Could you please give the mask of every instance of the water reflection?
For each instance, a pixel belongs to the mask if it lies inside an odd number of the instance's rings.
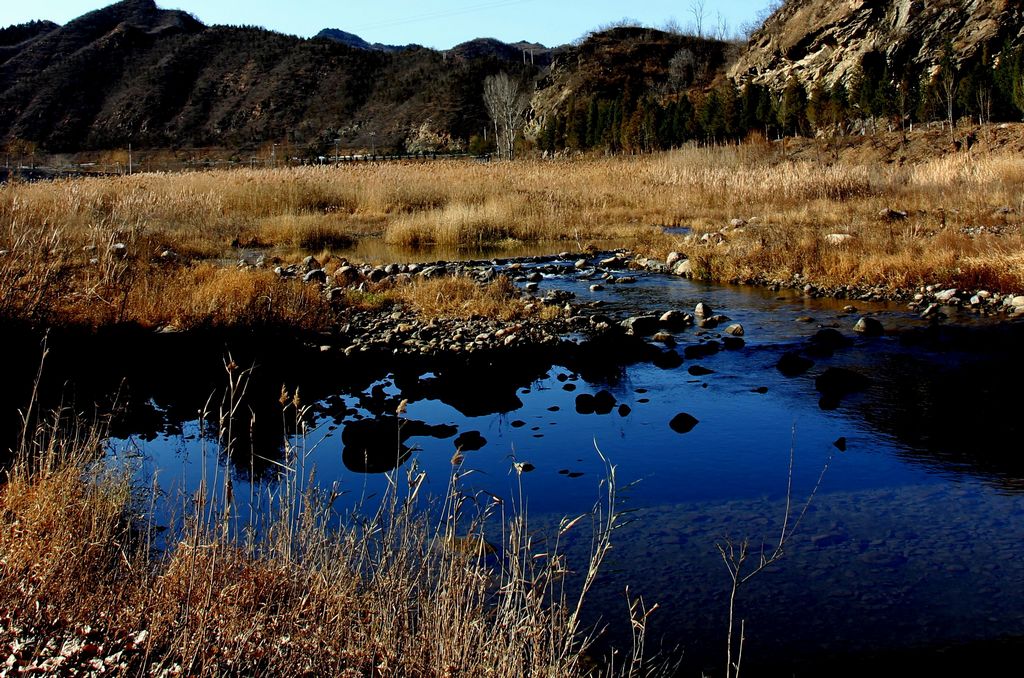
[[[1024,466],[1013,442],[1021,436],[1022,324],[933,326],[892,306],[859,304],[885,322],[889,334],[867,338],[855,335],[843,304],[760,290],[702,285],[653,275],[597,294],[571,276],[542,283],[574,290],[580,301],[601,301],[606,314],[691,308],[701,300],[745,326],[745,344],[728,351],[718,330],[682,329],[674,334],[678,350],[617,336],[582,345],[458,359],[347,358],[286,336],[263,337],[255,344],[247,333],[181,336],[131,332],[53,336],[41,390],[42,405],[115,410],[113,434],[147,441],[156,466],[191,465],[183,432],[218,440],[220,421],[215,415],[196,426],[199,411],[216,412],[227,391],[226,355],[253,371],[232,429],[241,433],[232,458],[238,476],[270,476],[286,441],[303,428],[316,432],[318,473],[328,483],[352,473],[368,479],[416,459],[434,478],[447,479],[455,456],[474,472],[471,489],[509,495],[511,457],[534,470],[521,478],[532,512],[576,513],[592,504],[602,468],[592,450],[595,444],[618,464],[622,482],[642,481],[627,499],[641,513],[636,533],[623,532],[609,583],[599,595],[598,609],[615,610],[618,583],[634,583],[664,608],[690,643],[716,647],[723,579],[713,545],[721,536],[770,534],[786,484],[786,456],[797,424],[795,487],[802,492],[814,483],[825,459],[836,454],[821,500],[807,518],[804,548],[792,558],[792,569],[747,599],[753,651],[780,662],[803,653],[867,652],[904,643],[981,639],[1020,629],[1020,592],[1000,593],[1006,581],[1020,581],[1019,536]],[[17,355],[4,405],[8,414],[26,402],[42,348],[32,333],[8,331]],[[14,417],[4,429],[12,442],[17,429]]]

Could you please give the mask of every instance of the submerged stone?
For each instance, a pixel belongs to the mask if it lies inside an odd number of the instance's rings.
[[[687,413],[678,413],[669,423],[670,428],[677,433],[684,434],[692,431],[699,422],[695,417]]]
[[[487,440],[481,435],[479,431],[467,431],[459,435],[454,442],[456,447],[461,451],[475,451],[480,449],[487,444]]]
[[[813,361],[794,352],[788,352],[783,354],[776,365],[776,368],[785,376],[790,377],[794,377],[804,373],[814,365]]]

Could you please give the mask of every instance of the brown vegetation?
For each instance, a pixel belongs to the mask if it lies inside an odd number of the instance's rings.
[[[467,319],[475,316],[510,321],[525,319],[534,314],[538,305],[521,298],[517,289],[506,277],[500,276],[485,287],[466,277],[449,277],[417,282],[411,285],[395,289],[395,297],[423,316],[428,318],[437,317]],[[558,309],[546,309],[542,312],[557,312]]]
[[[630,242],[639,253],[660,256],[677,249],[692,258],[695,275],[709,280],[767,282],[800,279],[823,285],[871,285],[894,291],[928,283],[1009,291],[1024,289],[1022,234],[1024,167],[1010,145],[936,154],[913,162],[880,164],[868,141],[843,146],[805,141],[784,146],[754,140],[739,146],[687,149],[650,156],[479,164],[460,161],[150,175],[7,185],[0,189],[0,306],[2,316],[55,322],[171,324],[181,326],[284,323],[321,329],[330,324],[331,310],[316,287],[278,280],[265,270],[232,270],[244,247],[289,262],[313,252],[330,271],[352,241],[380,236],[410,260],[430,257],[421,249],[434,245],[468,249],[548,242],[552,250],[581,250],[601,241]],[[694,236],[665,234],[662,226],[689,226]],[[737,218],[749,222],[740,229],[728,227]],[[1019,127],[998,132],[1017,138]],[[926,141],[929,130],[912,134]]]
[[[103,459],[103,439],[95,427],[73,431],[57,420],[29,431],[0,489],[0,643],[11,671],[176,675],[571,676],[589,674],[588,638],[579,621],[580,604],[604,556],[617,517],[610,504],[594,512],[595,536],[591,561],[577,577],[569,574],[557,543],[578,521],[563,521],[546,542],[531,532],[523,515],[507,512],[497,498],[481,507],[459,492],[455,467],[451,488],[436,516],[428,518],[419,495],[425,477],[414,467],[395,481],[379,509],[344,516],[333,506],[337,492],[304,487],[312,478],[301,449],[290,448],[277,484],[248,496],[249,519],[240,521],[236,515],[245,498],[234,496],[229,468],[218,468],[195,495],[182,499],[181,519],[159,529],[153,522],[163,498],[132,481],[131,471]],[[287,416],[303,417],[298,399],[282,396]],[[614,469],[608,468],[607,500],[614,502]],[[565,583],[570,578],[583,595],[569,597]],[[225,429],[232,406],[229,401],[219,419]],[[491,529],[504,535],[497,545],[488,544]],[[244,386],[236,373],[234,389]]]

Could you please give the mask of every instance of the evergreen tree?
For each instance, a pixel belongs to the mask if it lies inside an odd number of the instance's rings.
[[[829,94],[829,99],[827,111],[827,117],[830,124],[844,130],[849,123],[851,114],[849,93],[845,85],[842,81],[837,81],[833,86]]]
[[[557,130],[558,124],[557,120],[558,116],[554,114],[547,117],[542,128],[539,142],[541,150],[550,153],[554,153],[557,149]]]
[[[820,131],[830,126],[831,122],[829,119],[829,109],[831,102],[831,97],[828,89],[820,83],[816,83],[812,88],[807,109],[807,118],[814,130]]]
[[[961,111],[971,111],[980,123],[990,122],[992,116],[994,92],[993,71],[987,45],[983,50],[981,56],[963,77],[958,94],[958,105]]]
[[[770,136],[775,124],[777,117],[777,101],[768,88],[764,87],[760,87],[755,111],[755,115],[759,128],[763,127],[766,136]]]
[[[593,148],[599,145],[601,137],[600,122],[600,108],[598,100],[595,96],[590,102],[587,117],[586,148]]]
[[[938,88],[937,78],[930,77],[923,73],[920,85],[920,95],[918,101],[918,106],[916,116],[917,120],[924,122],[936,120],[941,117],[941,103]]]
[[[1020,67],[1020,51],[1012,46],[1008,39],[995,59],[995,64],[992,75],[993,85],[993,113],[995,118],[1004,120],[1019,119],[1019,111],[1014,103],[1013,96],[1014,81],[1018,78]]]
[[[724,135],[724,127],[723,108],[718,89],[712,89],[704,98],[698,107],[698,121],[705,141],[710,144],[720,141]]]
[[[791,133],[795,135],[801,135],[805,133],[807,128],[807,120],[806,116],[807,104],[806,92],[801,82],[795,77],[791,75],[782,94],[778,115],[778,121],[784,133]]]
[[[742,112],[742,104],[738,90],[731,80],[725,80],[718,88],[722,111],[723,136],[729,139],[739,139],[743,133],[741,120]]]
[[[994,106],[1001,118],[1019,120],[1024,110],[1024,56],[1024,48],[1013,48],[1008,40],[998,57],[998,63],[993,73],[994,94],[993,99]]]
[[[658,113],[658,148],[665,149],[671,148],[679,143],[675,135],[674,125],[677,113],[678,105],[677,101],[671,101],[663,108],[659,108]]]
[[[574,98],[570,107],[570,111],[566,136],[566,147],[575,150],[585,150],[587,143],[587,109]]]
[[[624,115],[621,101],[617,101],[612,104],[610,123],[606,131],[606,138],[605,143],[607,148],[614,153],[622,151],[621,133]]]
[[[688,96],[684,94],[677,103],[675,116],[673,122],[673,130],[676,143],[680,145],[694,138],[692,131],[695,112],[692,102]]]
[[[762,86],[749,82],[743,85],[741,92],[741,102],[740,125],[744,133],[754,130],[763,130],[763,125],[757,114],[758,104]]]
[[[567,136],[568,118],[565,116],[560,115],[557,117],[556,134],[556,140],[555,144],[557,149],[565,149]]]

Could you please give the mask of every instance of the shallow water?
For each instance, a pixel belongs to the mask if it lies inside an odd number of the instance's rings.
[[[635,520],[616,534],[612,559],[593,596],[591,609],[610,625],[609,638],[622,640],[626,615],[623,588],[661,606],[652,619],[652,635],[684,650],[685,676],[716,669],[724,649],[727,575],[714,546],[725,537],[771,542],[777,535],[784,509],[790,451],[794,457],[793,498],[799,507],[828,464],[819,492],[780,562],[750,583],[740,597],[741,614],[748,620],[746,662],[784,673],[872,653],[1024,635],[1024,560],[1018,556],[1024,537],[1024,465],[1019,454],[1021,395],[1020,324],[995,325],[962,318],[956,327],[933,327],[898,306],[855,302],[859,313],[873,313],[890,331],[884,338],[860,338],[850,331],[858,315],[842,312],[847,302],[808,299],[796,293],[700,284],[668,276],[641,275],[636,283],[590,292],[592,281],[549,275],[540,287],[572,290],[580,301],[600,301],[609,315],[692,308],[700,300],[744,326],[746,345],[664,369],[646,363],[621,365],[614,355],[563,362],[447,364],[424,370],[408,364],[363,366],[284,354],[274,347],[246,346],[244,336],[216,347],[192,348],[179,363],[171,350],[157,358],[120,352],[112,362],[68,360],[61,377],[80,384],[71,397],[102,400],[98,394],[117,387],[130,404],[117,422],[115,449],[143,454],[142,476],[157,471],[162,488],[189,490],[218,460],[196,414],[224,377],[218,364],[228,348],[242,366],[256,365],[249,405],[270,424],[249,441],[263,459],[235,458],[236,496],[246,496],[248,477],[271,475],[284,436],[277,400],[282,382],[312,403],[307,463],[326,486],[338,480],[349,502],[384,491],[380,471],[416,459],[437,495],[445,491],[458,434],[478,432],[485,442],[466,454],[465,466],[476,470],[463,487],[511,498],[519,492],[511,461],[527,461],[537,468],[521,478],[534,525],[552,524],[559,516],[584,512],[596,501],[605,471],[596,447],[617,466],[622,502]],[[834,325],[852,341],[801,375],[787,378],[774,366],[785,352],[809,350],[808,340],[822,326]],[[836,366],[868,376],[867,387],[829,403],[816,388],[816,378]],[[607,391],[615,401],[608,414],[577,413],[577,397]],[[408,451],[396,460],[397,421],[391,416],[402,398],[410,400],[402,424]],[[720,337],[718,330],[677,332],[678,349]],[[676,433],[668,422],[683,411],[699,421],[688,433]],[[578,563],[587,543],[582,534],[569,548]],[[366,452],[365,440],[383,440],[388,444]]]

